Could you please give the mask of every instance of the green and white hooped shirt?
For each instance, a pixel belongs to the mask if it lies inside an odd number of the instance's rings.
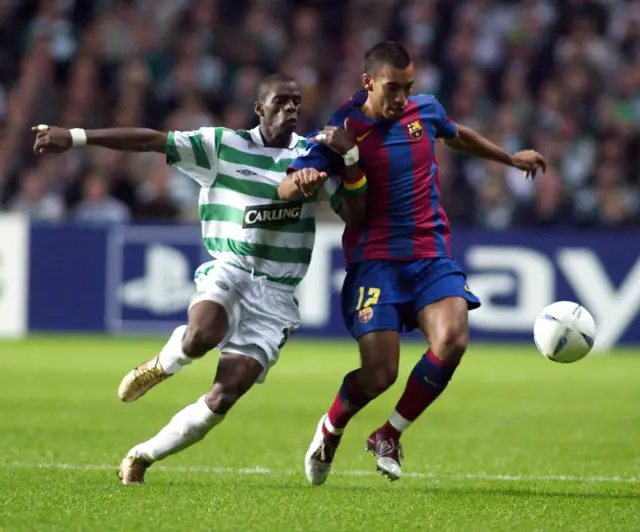
[[[259,128],[236,131],[221,127],[204,127],[194,131],[185,132],[169,131],[166,151],[167,163],[179,169],[200,184],[199,209],[204,243],[210,255],[220,261],[293,289],[298,285],[308,270],[315,238],[315,217],[318,200],[329,200],[335,211],[341,202],[340,178],[336,177],[328,178],[315,196],[295,201],[278,200],[277,190],[291,162],[305,152],[306,139],[294,133],[287,148],[265,147]],[[198,269],[196,276],[203,273]]]

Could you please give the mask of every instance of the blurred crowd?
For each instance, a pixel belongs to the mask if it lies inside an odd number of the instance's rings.
[[[3,210],[28,212],[35,221],[75,220],[90,223],[160,220],[191,221],[197,220],[197,186],[155,154],[126,154],[99,149],[74,150],[62,156],[33,156],[31,125],[41,123],[90,128],[128,126],[191,130],[206,124],[248,129],[256,124],[253,108],[255,88],[261,76],[278,71],[292,75],[302,87],[304,116],[298,130],[302,135],[323,124],[334,109],[359,88],[364,50],[376,42],[390,38],[404,43],[412,53],[417,71],[416,92],[436,93],[453,119],[475,128],[511,151],[533,147],[548,157],[549,170],[532,185],[518,171],[453,154],[444,144],[437,149],[444,203],[455,227],[479,227],[495,230],[517,227],[578,227],[599,228],[640,226],[640,0],[263,0],[1,0],[0,5],[0,204]]]

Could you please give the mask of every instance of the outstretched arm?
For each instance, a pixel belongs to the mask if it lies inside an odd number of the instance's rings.
[[[546,172],[546,161],[540,154],[533,150],[524,150],[511,155],[488,139],[470,128],[456,123],[449,119],[445,110],[441,103],[435,98],[435,105],[436,117],[435,121],[436,131],[436,137],[442,138],[447,145],[456,150],[469,155],[502,163],[509,166],[515,167],[525,172],[525,177],[535,179],[538,168]]]
[[[535,178],[536,173],[539,168],[544,172],[546,171],[546,161],[541,155],[533,150],[525,150],[512,154],[509,153],[480,134],[468,127],[459,124],[455,124],[457,135],[454,139],[444,139],[445,143],[452,148],[465,154],[485,159],[499,162],[509,166],[516,167],[525,172],[527,177]]]
[[[144,128],[135,128],[131,127],[89,130],[75,129],[68,129],[52,126],[45,126],[41,125],[32,127],[32,131],[36,132],[36,137],[34,145],[35,154],[56,153],[61,153],[74,147],[84,145],[97,146],[119,151],[138,152],[151,152],[166,153],[168,133]]]
[[[35,154],[62,153],[74,147],[88,145],[129,152],[155,152],[165,154],[167,164],[178,169],[193,179],[202,187],[211,187],[217,176],[218,152],[218,139],[221,134],[220,128],[204,127],[191,131],[176,131],[164,132],[141,128],[118,128],[94,130],[69,129],[39,125],[31,129],[37,133],[34,148]]]
[[[511,154],[470,128],[456,123],[457,136],[451,139],[447,138],[443,139],[446,144],[453,149],[462,153],[473,156],[502,163],[506,165],[513,166],[513,159]]]

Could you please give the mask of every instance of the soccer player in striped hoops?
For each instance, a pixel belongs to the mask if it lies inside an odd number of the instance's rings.
[[[320,420],[305,459],[305,471],[310,482],[317,485],[326,482],[341,436],[350,419],[368,403],[389,388],[398,377],[399,333],[419,327],[428,341],[429,348],[414,367],[403,393],[388,421],[369,436],[366,446],[376,458],[376,467],[391,480],[400,479],[402,451],[399,437],[446,388],[466,350],[468,337],[468,310],[477,308],[481,303],[467,286],[465,274],[450,254],[450,226],[440,201],[438,168],[434,153],[435,140],[441,138],[451,147],[467,154],[500,162],[523,170],[526,177],[534,177],[538,169],[545,170],[546,163],[539,154],[531,150],[510,154],[472,130],[449,120],[442,105],[433,95],[410,95],[415,77],[411,57],[400,44],[389,42],[376,45],[365,54],[364,89],[356,94],[330,118],[329,125],[316,135],[305,154],[293,162],[289,179],[296,183],[315,182],[320,174],[347,171],[344,193],[366,196],[365,224],[346,228],[343,241],[348,268],[342,291],[342,312],[347,329],[359,344],[361,367],[347,374],[329,410]]]
[[[166,155],[167,163],[180,169],[200,184],[199,210],[204,243],[213,259],[199,267],[195,273],[196,295],[189,306],[188,324],[176,328],[159,354],[136,368],[124,377],[119,389],[119,397],[126,402],[135,401],[151,388],[216,347],[221,353],[213,387],[196,402],[183,409],[154,437],[133,447],[121,462],[119,476],[124,484],[143,484],[145,472],[152,464],[197,442],[222,421],[229,410],[256,382],[262,382],[269,368],[274,365],[290,334],[300,326],[300,318],[294,290],[307,272],[314,244],[316,200],[322,193],[346,220],[346,209],[338,205],[340,180],[320,179],[309,196],[297,195],[294,201],[282,201],[279,196],[296,196],[292,182],[283,183],[287,167],[305,150],[306,140],[295,133],[301,98],[297,83],[287,76],[275,75],[264,79],[259,86],[255,110],[261,125],[249,131],[210,127],[188,132],[172,131],[168,133],[138,128],[89,130],[36,126],[35,153],[60,153],[80,144],[132,152],[158,152]]]

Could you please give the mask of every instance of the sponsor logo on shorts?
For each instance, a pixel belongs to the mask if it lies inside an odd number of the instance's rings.
[[[373,315],[373,309],[370,307],[366,307],[361,309],[358,311],[358,320],[363,324],[368,322],[372,319]]]
[[[222,281],[218,280],[216,280],[215,283],[218,287],[226,291],[230,290],[230,289],[229,285]]]
[[[302,206],[300,202],[293,202],[289,203],[275,205],[251,206],[245,208],[243,223],[243,228],[254,228],[284,225],[296,222],[300,220]]]
[[[471,290],[468,285],[465,285],[464,288],[465,291],[469,293],[471,293]]]

